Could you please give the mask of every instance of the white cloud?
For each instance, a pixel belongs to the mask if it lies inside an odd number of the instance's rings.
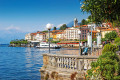
[[[7,30],[20,30],[20,28],[18,27],[16,27],[12,25],[4,29]]]
[[[58,27],[56,28],[60,28],[63,24],[60,24],[56,26]],[[65,24],[65,23],[64,22],[64,24]]]

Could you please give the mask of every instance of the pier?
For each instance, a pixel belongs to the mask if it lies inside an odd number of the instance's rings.
[[[41,69],[40,68],[41,76],[41,80],[84,80],[85,75],[87,70],[91,68],[90,64],[92,63],[90,62],[94,62],[98,60],[96,59],[100,56],[91,55],[87,56],[83,55],[85,56],[71,55],[65,55],[49,54],[43,54],[43,65]]]

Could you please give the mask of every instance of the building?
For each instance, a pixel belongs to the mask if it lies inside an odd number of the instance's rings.
[[[35,36],[36,38],[37,33],[33,33],[29,34],[31,35],[31,41],[35,41],[36,40]]]
[[[108,23],[102,23],[102,27],[113,28],[112,25],[112,23],[110,22],[106,22]]]
[[[96,30],[92,31],[92,39],[97,38],[97,35],[98,31],[94,31]],[[90,32],[91,32],[91,31],[90,30]]]
[[[25,40],[30,41],[31,41],[31,34],[29,33],[25,35]]]
[[[50,32],[50,39],[54,40],[53,39],[53,35],[51,30]],[[46,34],[46,38],[48,41],[49,37],[49,33],[48,32],[44,33]]]
[[[52,33],[54,42],[55,41],[57,41],[58,40],[57,33],[64,31],[62,30],[53,30]]]
[[[105,38],[105,34],[108,33],[113,32],[111,31],[116,31],[116,29],[105,27],[98,27],[97,26],[96,31],[101,32],[102,39],[103,38]]]
[[[82,25],[80,28],[81,33],[80,38],[81,36],[81,40],[86,40],[87,38],[87,34],[89,31],[89,29],[87,25]]]
[[[42,32],[37,32],[36,37],[35,35],[35,40],[41,42],[41,41],[45,41],[46,39],[46,34]]]
[[[64,32],[57,32],[56,35],[57,40],[61,40],[60,41],[64,39],[65,39],[64,36]]]
[[[71,27],[72,28],[68,28],[65,30],[64,31],[63,37],[68,40],[72,40],[79,39],[79,33],[78,35],[79,28]]]
[[[98,26],[94,23],[90,24],[88,24],[88,27],[90,30],[92,25],[92,30],[94,30],[95,31]],[[101,27],[101,24],[100,25]]]

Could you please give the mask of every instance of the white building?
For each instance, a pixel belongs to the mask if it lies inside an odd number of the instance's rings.
[[[56,36],[57,40],[59,40],[62,39],[60,40],[65,39],[64,36],[64,32],[59,32],[55,34],[57,35]]]
[[[45,40],[46,38],[46,34],[41,32],[37,32],[36,37],[35,35],[35,40],[40,42]]]
[[[25,35],[25,40],[30,41],[30,42],[33,41],[39,41],[37,42],[44,41],[46,38],[46,34],[41,32],[37,32],[35,33],[29,33]]]
[[[92,30],[96,30],[97,27],[101,27],[102,25],[101,24],[97,25],[94,23],[90,24],[88,24],[88,28],[90,28],[90,30],[92,25]]]
[[[63,37],[68,40],[72,40],[79,39],[79,36],[78,31],[81,31],[77,28],[72,27],[70,28],[66,28],[68,29],[64,30],[64,36]]]
[[[25,35],[25,40],[30,41],[31,41],[31,34],[29,33]]]

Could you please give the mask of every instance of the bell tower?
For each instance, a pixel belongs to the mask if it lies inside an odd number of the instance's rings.
[[[78,26],[78,21],[76,17],[74,20],[74,27]]]

